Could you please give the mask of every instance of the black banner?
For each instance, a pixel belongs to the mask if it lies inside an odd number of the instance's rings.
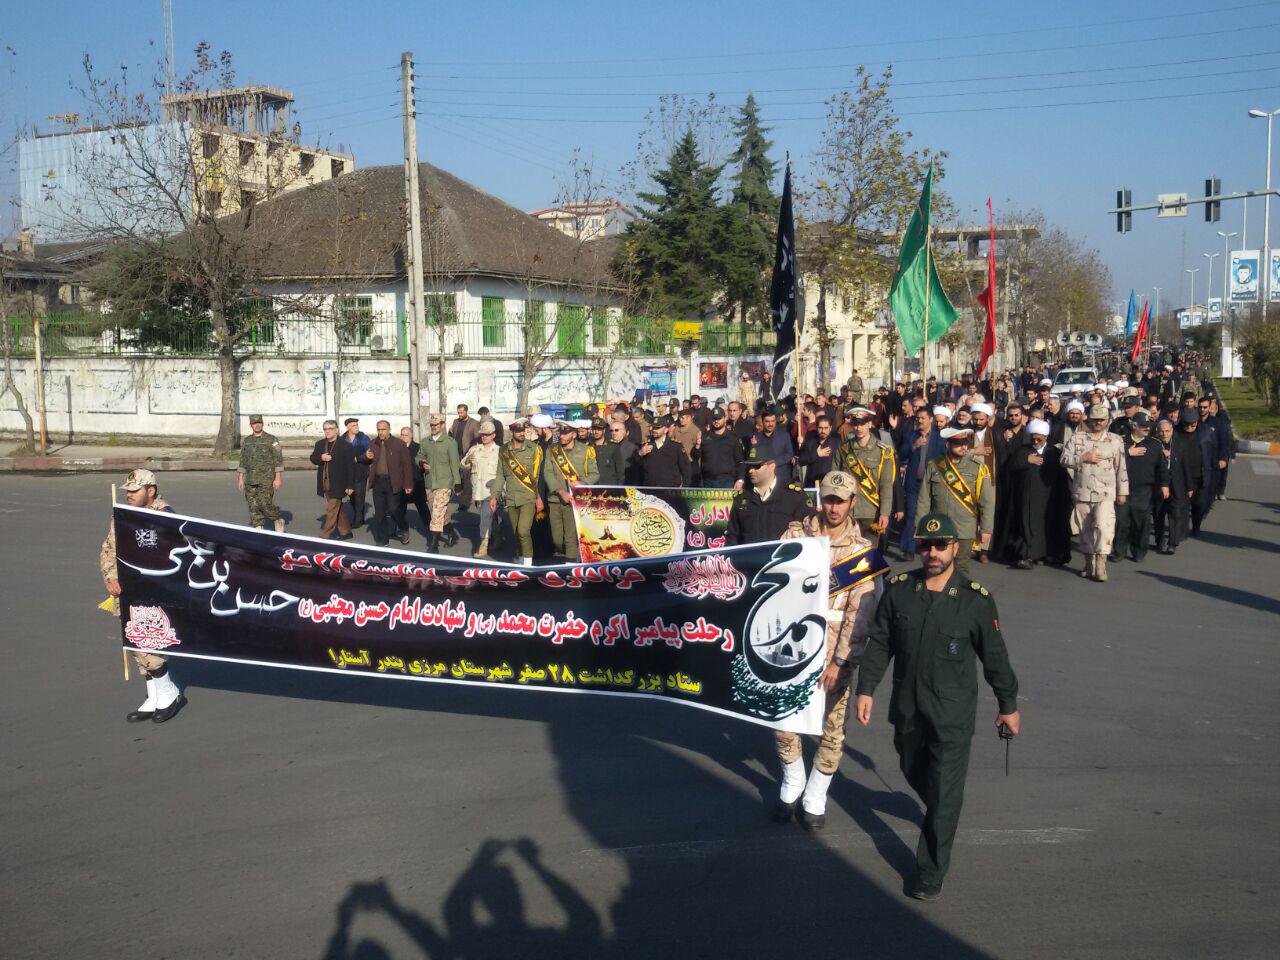
[[[261,665],[424,680],[670,699],[785,730],[817,734],[822,729],[822,698],[816,684],[824,664],[829,555],[828,541],[810,538],[645,559],[536,568],[413,553],[282,534],[118,505],[115,510],[123,642],[127,649]]]

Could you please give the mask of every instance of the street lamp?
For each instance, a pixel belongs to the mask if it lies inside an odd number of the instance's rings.
[[[1229,240],[1239,235],[1235,232],[1216,231],[1218,235],[1224,239],[1224,266],[1221,308],[1224,312],[1228,310],[1229,258]],[[1227,361],[1230,365],[1230,376],[1233,383],[1235,379],[1234,342],[1235,338],[1235,316],[1233,311],[1231,315],[1231,329],[1230,352],[1227,356]],[[1221,319],[1225,321],[1225,315]]]
[[[1266,194],[1264,202],[1264,226],[1263,261],[1260,266],[1267,279],[1266,288],[1266,298],[1262,302],[1262,314],[1265,319],[1268,304],[1272,295],[1270,288],[1270,236],[1269,227],[1271,196],[1272,121],[1275,116],[1280,115],[1280,108],[1269,112],[1259,109],[1249,109],[1249,117],[1267,120],[1267,139]]]
[[[1196,305],[1195,286],[1195,274],[1198,272],[1199,268],[1186,268],[1185,272],[1189,274],[1191,279],[1191,287],[1190,306],[1193,311]]]
[[[1160,293],[1163,288],[1157,287],[1152,287],[1155,294],[1155,303],[1154,322],[1151,330],[1148,334],[1148,358],[1150,354],[1150,347],[1159,332],[1160,314]]]

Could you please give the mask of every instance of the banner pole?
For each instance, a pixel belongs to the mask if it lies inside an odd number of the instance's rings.
[[[122,646],[121,650],[123,663],[124,677],[124,681],[127,683],[130,677],[128,657],[128,653]],[[117,488],[115,483],[111,483],[111,505],[113,511],[117,501]],[[118,609],[119,603],[118,598],[112,598],[115,602]],[[113,517],[111,522],[114,523]]]

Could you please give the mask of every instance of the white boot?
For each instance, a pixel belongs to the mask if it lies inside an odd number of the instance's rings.
[[[804,809],[809,813],[815,815],[825,814],[828,790],[834,775],[829,773],[824,773],[815,768],[811,773],[801,801]]]
[[[521,560],[522,565],[527,567],[533,565],[533,557],[522,557]]]
[[[143,703],[133,712],[127,715],[128,722],[137,722],[152,719],[156,709],[155,702],[155,681],[147,676],[146,681],[147,696]]]
[[[176,714],[181,704],[181,691],[174,682],[166,665],[161,675],[154,677],[156,698],[155,703],[156,712],[153,718],[156,723],[165,722]]]
[[[811,773],[801,801],[801,808],[796,818],[805,829],[812,831],[822,830],[825,825],[825,811],[828,789],[833,778],[833,774],[821,772],[815,768]]]
[[[789,804],[793,803],[800,797],[805,785],[805,769],[803,757],[783,764],[780,797],[781,802]]]

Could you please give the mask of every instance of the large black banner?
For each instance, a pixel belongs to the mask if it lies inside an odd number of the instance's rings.
[[[785,730],[818,734],[822,723],[822,698],[816,684],[824,664],[829,546],[825,539],[803,539],[654,558],[537,568],[428,555],[294,536],[119,505],[115,510],[123,642],[128,649],[271,666],[519,688],[666,698]]]

